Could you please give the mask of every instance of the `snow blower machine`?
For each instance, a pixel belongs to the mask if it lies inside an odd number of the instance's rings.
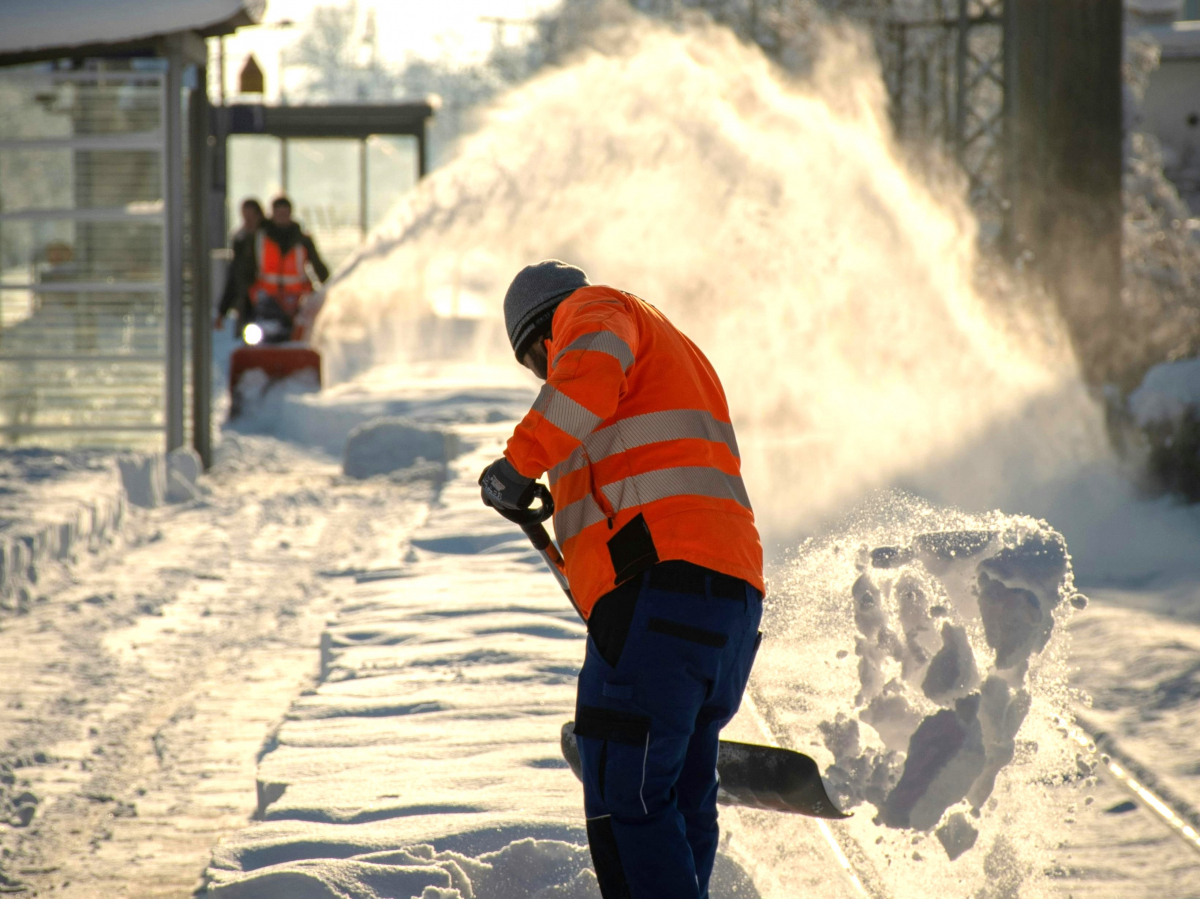
[[[245,401],[259,398],[278,383],[307,374],[318,389],[321,385],[321,356],[309,344],[314,323],[323,301],[323,293],[313,292],[301,296],[294,314],[268,296],[255,304],[255,318],[245,326],[242,332],[243,343],[231,354],[229,368],[230,418],[236,418],[241,412]],[[244,376],[257,370],[265,377],[250,380]]]

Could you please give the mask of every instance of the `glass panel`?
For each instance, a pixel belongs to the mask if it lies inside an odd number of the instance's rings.
[[[58,361],[12,360],[0,358],[0,442],[11,444],[33,441],[40,445],[145,445],[155,449],[162,446],[164,373],[163,362]]]
[[[19,77],[0,79],[0,139],[37,139],[105,135],[118,135],[157,131],[161,124],[161,86],[158,76],[148,74],[145,79],[130,81],[105,80],[101,73],[94,80]]]
[[[287,181],[295,217],[313,237],[319,252],[332,270],[361,243],[359,166],[361,142],[353,139],[323,138],[318,139],[287,139],[286,144],[288,170]]]
[[[257,199],[268,212],[270,201],[283,191],[282,182],[282,146],[279,138],[256,135],[232,135],[227,140],[228,200],[227,220],[232,232],[241,227],[240,206],[247,199]]]
[[[52,149],[0,151],[0,211],[13,212],[28,209],[60,209],[126,206],[132,203],[151,204],[161,201],[163,184],[159,152],[135,150],[109,151],[83,151],[63,148]]]
[[[158,222],[75,222],[61,219],[41,221],[0,221],[0,267],[3,271],[3,283],[60,284],[64,282],[139,282],[162,284],[163,228]]]
[[[151,356],[163,354],[163,301],[161,293],[138,293],[40,292],[35,288],[0,290],[0,358],[11,356],[76,354],[125,355]]]
[[[0,443],[31,443],[47,446],[88,445],[161,449],[165,406],[163,224],[154,220],[86,221],[79,217],[84,210],[107,208],[162,211],[161,81],[154,73],[124,81],[99,73],[31,75],[0,73],[0,141],[55,141],[47,146],[6,147],[0,151],[0,211],[10,214],[49,209],[50,215],[0,220]]]
[[[371,136],[367,142],[367,223],[369,231],[380,224],[403,195],[409,192],[416,184],[418,170],[416,137],[408,136]]]

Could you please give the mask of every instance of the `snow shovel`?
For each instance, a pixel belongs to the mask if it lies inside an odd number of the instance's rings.
[[[719,804],[771,810],[820,818],[841,819],[851,817],[837,808],[827,794],[816,761],[804,754],[783,748],[721,740],[718,749]],[[580,618],[584,618],[570,590],[562,554],[543,525],[553,515],[554,506],[550,491],[539,482],[535,487],[535,499],[539,504],[520,511],[498,510],[504,517],[520,526],[549,567]],[[561,751],[576,777],[582,780],[582,768],[574,731],[574,722],[566,722],[561,731]]]

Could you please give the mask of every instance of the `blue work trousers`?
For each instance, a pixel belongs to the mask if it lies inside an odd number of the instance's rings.
[[[668,562],[642,573],[622,645],[599,647],[592,633],[577,686],[576,736],[582,763],[585,809],[590,847],[603,899],[706,899],[718,843],[716,764],[720,730],[733,718],[740,704],[758,646],[762,607],[761,593],[742,581],[685,563]]]

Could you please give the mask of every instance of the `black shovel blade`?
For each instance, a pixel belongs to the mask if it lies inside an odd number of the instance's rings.
[[[721,792],[727,796],[723,804],[772,810],[828,819],[843,819],[851,816],[838,810],[827,794],[816,762],[807,755],[783,748],[722,740],[719,745],[717,765]],[[718,801],[723,801],[719,792]]]
[[[807,755],[782,748],[722,740],[719,745],[717,769],[720,783],[717,802],[726,805],[769,810],[835,820],[851,817],[837,809],[827,794],[816,762]],[[561,731],[561,747],[563,756],[577,777],[582,779],[581,762],[574,734],[574,722],[566,722]]]

